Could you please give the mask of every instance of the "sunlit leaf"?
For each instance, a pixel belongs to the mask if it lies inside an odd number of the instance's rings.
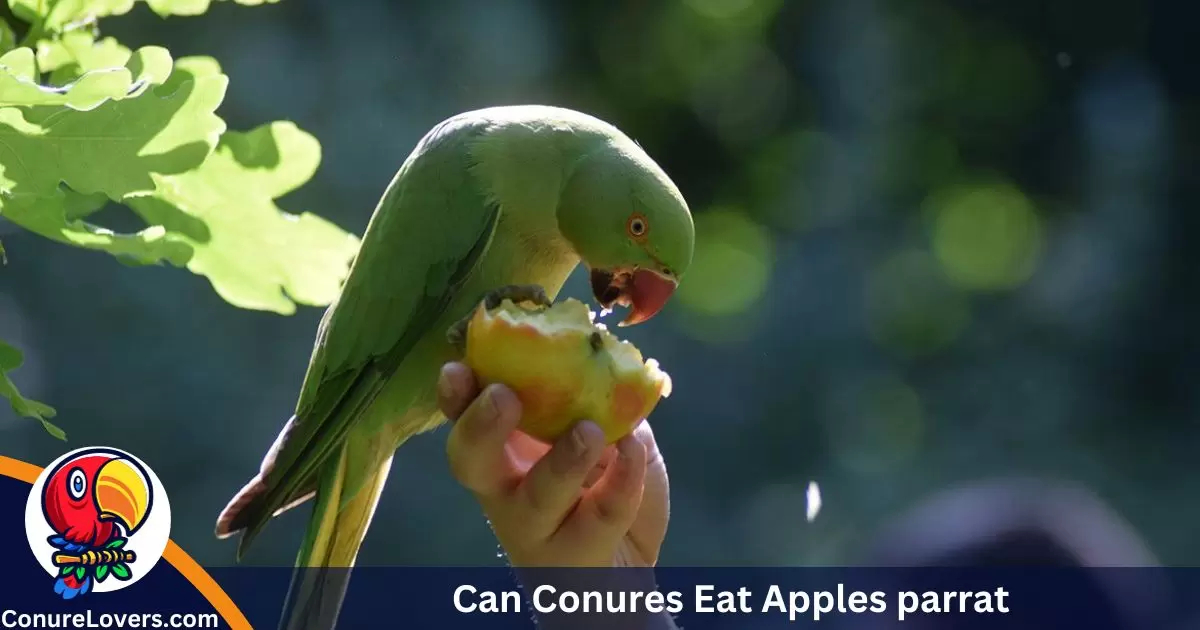
[[[149,264],[164,260],[183,267],[191,255],[191,247],[182,242],[177,235],[168,233],[162,226],[154,225],[134,233],[117,233],[109,229],[89,224],[81,220],[68,218],[67,210],[79,196],[75,193],[61,190],[50,196],[15,196],[5,199],[0,211],[6,218],[24,228],[61,243],[109,253],[116,256],[128,257],[143,264]]]
[[[91,33],[86,31],[71,31],[52,41],[42,41],[38,43],[36,56],[38,69],[42,72],[50,72],[50,84],[58,86],[65,85],[88,71],[126,66],[133,52],[111,37],[96,41]]]
[[[97,68],[84,73],[66,86],[42,86],[31,78],[35,54],[30,48],[18,48],[0,58],[0,107],[25,107],[55,105],[63,105],[75,110],[85,111],[93,109],[107,100],[136,97],[151,85],[160,84],[171,74],[172,62],[169,52],[159,47],[144,47],[133,54],[123,66]]]
[[[126,73],[144,86],[122,100],[108,100],[88,111],[45,105],[0,108],[0,213],[17,225],[62,243],[100,250],[147,263],[165,259],[183,266],[191,250],[156,224],[134,234],[120,234],[81,222],[80,218],[101,207],[104,198],[120,201],[128,195],[152,190],[156,183],[151,174],[180,172],[201,165],[226,125],[213,113],[223,98],[228,80],[210,60],[195,58],[179,60],[172,73],[170,57],[162,48],[144,48],[129,56]],[[113,59],[112,45],[85,46],[76,38],[72,54],[80,68],[95,68],[94,55]]]
[[[276,122],[245,133],[229,132],[222,137],[220,146],[200,168],[176,175],[154,175],[158,185],[153,193],[131,197],[127,203],[150,223],[162,225],[195,250],[186,265],[193,272],[208,277],[218,294],[236,306],[288,314],[295,311],[295,302],[319,306],[329,303],[337,294],[358,244],[357,238],[314,214],[293,215],[281,211],[273,201],[309,180],[320,162],[320,146],[315,138],[287,122]]]
[[[150,86],[134,97],[107,101],[90,111],[78,111],[63,107],[44,106],[0,108],[0,195],[55,196],[61,182],[82,194],[102,193],[116,201],[132,193],[152,190],[154,183],[150,173],[175,173],[194,168],[204,160],[226,125],[214,112],[223,99],[228,79],[201,58],[181,59],[169,77],[143,75]]]
[[[53,107],[0,108],[0,193],[0,212],[20,226],[62,243],[111,253],[130,263],[145,264],[165,261],[208,277],[221,297],[240,307],[294,313],[295,303],[325,305],[336,295],[358,240],[314,214],[283,214],[272,201],[310,179],[320,161],[320,143],[288,122],[262,127],[248,134],[230,133],[221,138],[221,150],[210,152],[225,124],[213,113],[224,94],[226,79],[216,62],[207,58],[182,58],[168,77],[162,77],[165,64],[141,50],[129,56],[127,67],[142,69],[141,78],[156,85],[142,94],[119,101],[107,101],[88,113]],[[111,40],[94,41],[81,33],[42,47],[39,56],[58,72],[70,67],[88,77],[99,64],[120,61],[127,52]],[[103,197],[128,204],[147,221],[147,228],[126,235],[89,224],[82,219],[103,205]],[[37,123],[53,119],[52,127]]]
[[[32,81],[37,73],[37,67],[35,57],[32,49],[28,48],[18,48],[5,53],[0,59],[0,65],[6,73],[22,80]]]
[[[128,13],[135,4],[135,0],[7,0],[15,16],[30,23],[42,19],[42,28],[49,32],[56,32],[68,25]],[[213,0],[144,0],[150,9],[160,16],[194,16],[204,14],[209,8]],[[232,0],[237,4],[249,6],[276,3],[280,0]]]

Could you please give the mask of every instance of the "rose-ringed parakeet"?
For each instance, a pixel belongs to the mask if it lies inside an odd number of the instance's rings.
[[[332,628],[346,588],[347,571],[300,570],[306,567],[353,567],[396,451],[404,441],[445,421],[436,404],[436,382],[441,364],[460,357],[465,321],[482,299],[495,304],[503,297],[545,303],[554,300],[571,271],[582,261],[589,270],[594,297],[605,309],[617,304],[630,307],[623,326],[649,320],[665,305],[691,261],[695,231],[687,203],[667,175],[636,143],[610,124],[579,112],[546,106],[514,106],[484,109],[457,115],[436,125],[421,140],[390,183],[371,218],[342,291],[322,318],[295,411],[266,455],[258,474],[236,494],[218,518],[216,534],[223,538],[244,530],[238,549],[239,559],[270,518],[315,496],[314,510],[298,556],[284,620],[288,628]]]

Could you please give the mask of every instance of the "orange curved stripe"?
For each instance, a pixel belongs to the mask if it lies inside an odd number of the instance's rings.
[[[169,541],[161,557],[179,571],[183,576],[213,607],[226,623],[235,630],[252,630],[252,626],[242,612],[218,583],[208,574],[206,570],[172,540]],[[0,455],[0,476],[9,477],[32,485],[43,469],[35,465]]]

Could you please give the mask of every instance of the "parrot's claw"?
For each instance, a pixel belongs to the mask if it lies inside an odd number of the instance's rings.
[[[507,285],[488,292],[483,296],[482,303],[485,309],[491,310],[498,307],[506,298],[518,304],[524,302],[529,302],[542,307],[551,307],[552,303],[543,287],[539,285]],[[446,335],[447,341],[461,354],[465,354],[466,347],[467,329],[474,313],[472,312],[450,327]]]
[[[483,300],[485,308],[490,310],[499,306],[506,298],[516,303],[531,302],[538,306],[547,307],[553,305],[542,286],[532,285],[510,285],[498,288],[485,294]]]
[[[449,344],[454,347],[460,356],[465,355],[466,345],[466,334],[468,325],[472,315],[469,315],[451,326],[447,332],[446,337]]]

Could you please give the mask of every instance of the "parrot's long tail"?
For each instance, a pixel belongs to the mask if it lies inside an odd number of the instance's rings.
[[[347,483],[348,476],[355,473],[347,465],[354,457],[352,440],[327,462],[321,472],[313,513],[297,559],[281,620],[281,630],[332,630],[335,626],[353,567],[383,489],[392,461],[393,448],[379,466],[374,467],[359,484]],[[356,493],[348,490],[348,486],[358,486]]]

